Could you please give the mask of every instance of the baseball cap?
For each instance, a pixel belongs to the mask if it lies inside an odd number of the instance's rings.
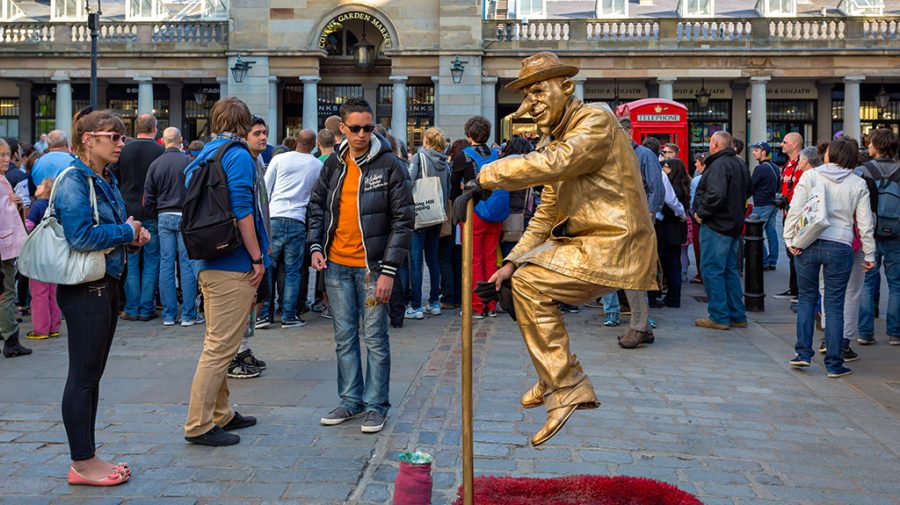
[[[768,153],[771,153],[771,148],[769,144],[767,142],[763,141],[764,142],[758,142],[750,146],[751,150],[753,148],[758,148],[763,150]]]

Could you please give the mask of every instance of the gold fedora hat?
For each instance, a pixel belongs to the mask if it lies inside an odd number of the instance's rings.
[[[577,67],[563,64],[555,54],[550,52],[540,52],[526,58],[522,62],[522,67],[520,70],[518,78],[505,86],[508,90],[517,91],[537,82],[557,77],[572,77],[580,71]]]

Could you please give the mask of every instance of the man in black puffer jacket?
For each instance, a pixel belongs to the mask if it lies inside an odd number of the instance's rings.
[[[322,425],[336,425],[365,414],[361,432],[376,433],[383,428],[389,406],[390,350],[387,329],[388,303],[398,269],[407,256],[412,236],[415,215],[409,174],[406,163],[392,154],[388,141],[374,132],[372,107],[362,98],[350,98],[340,107],[341,130],[345,138],[336,154],[326,160],[309,202],[309,239],[312,267],[325,273],[325,286],[329,297],[335,332],[340,405],[320,419]],[[364,384],[359,347],[360,317],[367,350],[367,370]]]

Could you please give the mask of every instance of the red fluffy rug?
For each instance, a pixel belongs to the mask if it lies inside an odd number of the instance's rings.
[[[584,475],[549,479],[503,477],[488,476],[476,478],[474,484],[474,504],[479,505],[664,505],[704,505],[697,498],[667,483],[645,478],[621,476],[614,477]],[[459,497],[454,505],[462,505],[462,488],[459,489]]]

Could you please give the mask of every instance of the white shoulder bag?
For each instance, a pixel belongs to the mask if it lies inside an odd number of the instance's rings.
[[[63,285],[75,285],[100,279],[104,276],[106,271],[105,256],[108,250],[102,250],[83,252],[72,249],[65,238],[63,226],[54,216],[54,201],[59,183],[67,173],[76,171],[75,167],[69,167],[57,177],[49,199],[49,205],[42,220],[34,229],[25,241],[17,263],[18,270],[25,277],[47,283]],[[100,225],[95,189],[92,181],[88,180],[91,206],[93,212],[94,226]]]
[[[427,159],[425,153],[419,152],[419,156],[421,177],[414,182],[413,197],[415,205],[415,229],[418,229],[443,223],[447,218],[444,207],[444,197],[440,177],[429,175]]]
[[[802,208],[800,218],[797,222],[792,246],[799,249],[806,249],[816,241],[824,230],[830,226],[827,214],[827,205],[825,189],[825,184],[818,179],[822,176],[815,170],[813,176],[814,186],[810,189],[805,203]]]

